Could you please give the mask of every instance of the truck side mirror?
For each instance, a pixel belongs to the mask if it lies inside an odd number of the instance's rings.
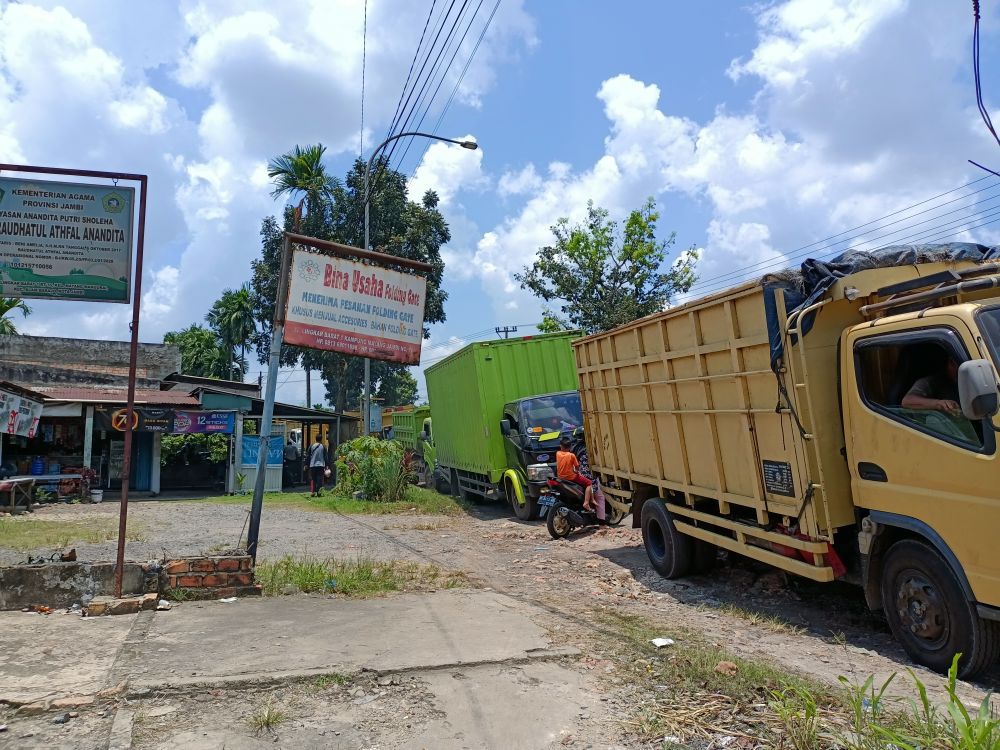
[[[997,383],[992,367],[988,361],[983,359],[964,361],[960,366],[958,372],[958,385],[960,401],[963,414],[970,420],[975,421],[994,416],[1000,408],[1000,401],[998,397]]]
[[[501,434],[505,437],[510,436],[511,432],[511,424],[509,420],[505,419],[500,421],[500,426]]]

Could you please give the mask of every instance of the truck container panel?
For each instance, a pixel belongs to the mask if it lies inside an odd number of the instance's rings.
[[[518,398],[578,388],[571,342],[580,334],[573,332],[561,333],[473,343],[426,370],[427,391],[433,412],[434,434],[438,463],[442,466],[487,476],[490,482],[498,483],[507,465],[504,443],[499,428],[504,405]]]
[[[419,406],[392,412],[392,418],[393,438],[399,442],[406,449],[415,452],[419,452],[418,438],[423,429],[423,420],[430,416],[430,406]]]

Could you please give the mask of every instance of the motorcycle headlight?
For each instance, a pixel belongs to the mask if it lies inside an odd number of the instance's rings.
[[[552,468],[549,464],[542,463],[540,464],[527,465],[527,477],[529,481],[543,481],[554,476]]]

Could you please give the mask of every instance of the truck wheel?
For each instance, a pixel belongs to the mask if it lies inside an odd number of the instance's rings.
[[[670,579],[682,577],[689,571],[692,561],[692,539],[676,530],[673,520],[664,501],[659,499],[650,499],[643,503],[641,514],[641,524],[644,546],[652,567],[664,577]]]
[[[934,549],[919,541],[908,539],[895,543],[886,554],[881,577],[881,594],[886,616],[893,634],[913,660],[941,673],[947,672],[956,653],[963,654],[959,663],[959,677],[964,679],[977,675],[993,664],[1000,655],[1000,634],[995,623],[980,619],[973,603],[968,601],[956,576],[949,565]]]
[[[504,479],[504,490],[515,516],[520,520],[524,521],[533,520],[538,517],[538,506],[534,499],[529,495],[525,495],[525,502],[523,505],[518,503],[517,496],[511,481],[508,479]]]

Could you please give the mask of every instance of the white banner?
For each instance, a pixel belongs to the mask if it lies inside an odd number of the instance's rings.
[[[284,339],[284,343],[412,365],[419,364],[423,335],[423,314],[427,281],[422,277],[342,258],[296,249],[293,254]]]

